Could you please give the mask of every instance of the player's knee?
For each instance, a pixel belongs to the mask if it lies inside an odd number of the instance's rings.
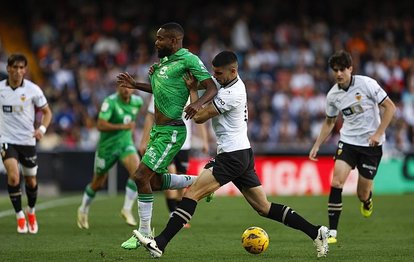
[[[26,167],[22,166],[21,169],[22,167],[22,175],[26,177],[26,176],[33,177],[37,175],[37,172],[38,166],[32,167]]]

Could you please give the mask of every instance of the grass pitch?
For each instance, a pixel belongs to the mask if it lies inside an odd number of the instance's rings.
[[[7,194],[0,197],[0,261],[148,261],[153,260],[143,248],[135,250],[123,250],[119,245],[131,236],[133,228],[126,225],[119,214],[123,203],[123,194],[112,198],[99,193],[92,205],[89,221],[91,229],[81,231],[76,224],[76,211],[81,199],[81,194],[74,196],[63,196],[57,199],[39,198],[37,212],[40,232],[36,235],[17,235],[15,218]],[[294,230],[274,221],[260,217],[251,209],[242,197],[215,197],[211,203],[200,202],[195,215],[192,220],[190,229],[183,229],[172,241],[160,261],[316,261],[316,251],[310,239],[300,231]],[[328,257],[322,259],[328,261],[412,261],[414,253],[414,195],[400,195],[396,196],[374,196],[374,212],[371,218],[363,218],[359,212],[359,203],[356,196],[345,196],[343,200],[344,206],[339,228],[338,243],[330,246]],[[315,197],[270,197],[270,201],[287,204],[313,223],[327,225],[327,196]],[[266,230],[270,238],[269,248],[263,254],[253,255],[246,252],[241,246],[241,233],[251,225],[260,226]],[[157,233],[161,232],[168,219],[168,215],[163,194],[157,194],[153,214],[153,225]]]

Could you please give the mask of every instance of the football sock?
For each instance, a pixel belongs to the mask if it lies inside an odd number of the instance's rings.
[[[341,214],[342,208],[342,188],[339,188],[331,187],[328,203],[328,212],[329,224],[329,228],[332,229],[336,230],[338,226],[339,220]]]
[[[278,221],[290,227],[295,229],[300,230],[309,236],[312,240],[316,238],[318,234],[319,227],[311,224],[307,220],[302,217],[291,208],[287,206],[279,204],[272,203],[267,217],[274,220]]]
[[[166,198],[166,201],[168,209],[171,215],[172,213],[172,212],[176,210],[177,204],[178,203],[176,199],[168,198]]]
[[[151,222],[154,196],[151,192],[150,194],[138,194],[138,213],[140,221],[139,222],[139,232],[140,232],[146,235],[150,235],[151,233]]]
[[[128,179],[126,184],[125,191],[125,196],[123,208],[127,210],[131,210],[134,203],[137,198],[137,188],[135,183],[132,179]]]
[[[172,189],[178,189],[185,188],[193,184],[193,183],[197,178],[197,176],[185,175],[181,175],[165,173],[164,175],[163,173],[163,181],[162,185],[161,190]]]
[[[27,186],[27,185],[25,186],[27,198],[28,200],[28,206],[33,209],[36,203],[37,199],[38,185],[36,184],[37,185],[33,188]]]
[[[82,200],[81,207],[80,207],[82,212],[87,213],[89,212],[89,209],[90,205],[94,198],[96,194],[96,193],[90,186],[90,184],[88,184],[85,189]]]
[[[17,213],[22,210],[21,197],[22,193],[21,190],[20,185],[14,186],[8,185],[8,190],[9,196],[15,211]]]
[[[168,222],[167,225],[160,235],[155,238],[158,246],[161,250],[164,250],[168,243],[183,227],[186,224],[190,221],[195,211],[197,205],[197,201],[184,197],[173,213]]]

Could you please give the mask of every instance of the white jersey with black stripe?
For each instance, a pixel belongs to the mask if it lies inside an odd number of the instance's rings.
[[[9,86],[7,80],[0,81],[0,142],[21,145],[35,145],[36,141],[34,137],[34,133],[35,109],[47,106],[47,101],[40,87],[28,80],[24,79],[22,85],[14,89]]]
[[[369,146],[369,137],[374,134],[381,122],[379,105],[387,98],[387,94],[375,80],[367,76],[353,75],[351,81],[349,88],[346,90],[339,88],[338,84],[335,84],[327,94],[326,107],[326,113],[328,117],[336,117],[341,111],[344,121],[340,133],[340,140],[345,143],[360,146]],[[385,140],[385,134],[381,137],[380,144],[382,144]]]
[[[213,101],[213,104],[219,113],[219,115],[212,118],[212,126],[216,135],[217,141],[217,153],[219,154],[225,152],[231,152],[250,148],[250,144],[247,133],[247,126],[248,116],[246,87],[238,75],[237,78],[229,83],[225,86],[220,86],[214,78],[219,91]]]

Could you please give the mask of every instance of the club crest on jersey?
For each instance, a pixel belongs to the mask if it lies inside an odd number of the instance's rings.
[[[361,102],[362,96],[358,91],[355,95],[355,97],[359,103],[360,100]]]
[[[20,98],[23,103],[26,99],[25,93],[24,95],[23,93],[20,97]]]

